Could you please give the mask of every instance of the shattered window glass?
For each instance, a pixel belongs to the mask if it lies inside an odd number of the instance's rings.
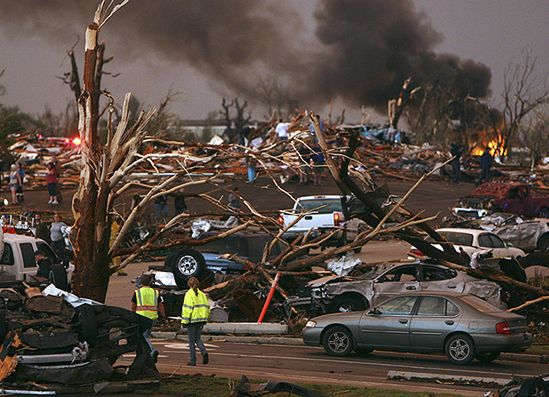
[[[381,305],[377,308],[383,315],[411,315],[414,306],[417,298],[413,296],[408,296],[404,297],[399,297],[391,300]]]
[[[451,279],[457,277],[457,272],[451,269],[427,266],[424,266],[423,271],[423,281],[439,281]]]
[[[493,247],[496,248],[505,248],[505,244],[501,238],[494,234],[489,234],[492,244]]]

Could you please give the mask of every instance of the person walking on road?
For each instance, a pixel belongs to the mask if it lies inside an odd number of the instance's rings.
[[[54,164],[49,163],[47,167],[47,172],[46,179],[49,198],[48,204],[55,205],[59,205],[58,198],[57,186],[58,182],[58,176],[56,168]]]
[[[163,303],[158,291],[152,288],[151,289],[152,278],[149,274],[144,274],[140,277],[141,287],[135,291],[132,300],[132,311],[139,315],[139,331],[143,336],[149,348],[151,356],[154,362],[157,363],[158,352],[151,343],[150,339],[153,327],[160,317],[165,317],[165,311]]]
[[[490,153],[490,148],[488,147],[487,146],[483,154],[480,159],[480,163],[481,171],[479,180],[477,184],[478,185],[479,185],[484,182],[486,182],[490,180],[491,169],[493,161],[493,157]]]
[[[18,171],[17,166],[16,164],[12,164],[10,168],[9,181],[9,186],[12,200],[11,201],[12,205],[17,205],[18,203],[18,192],[19,188],[22,183],[21,179],[20,174]]]
[[[62,219],[60,214],[56,213],[54,216],[54,220],[51,224],[50,229],[50,237],[54,251],[64,265],[68,266],[68,257],[66,251],[65,241],[63,232],[68,226]]]
[[[189,349],[190,359],[188,363],[189,366],[196,366],[196,347],[197,345],[201,353],[204,365],[208,364],[209,360],[208,353],[201,339],[202,329],[209,319],[210,311],[210,307],[208,299],[204,293],[198,288],[199,282],[197,278],[191,276],[187,283],[190,289],[186,292],[182,309],[182,318],[181,322],[183,327],[187,327],[189,340]]]

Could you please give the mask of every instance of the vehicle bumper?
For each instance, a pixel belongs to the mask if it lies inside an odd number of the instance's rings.
[[[502,352],[519,352],[527,349],[533,344],[533,336],[529,333],[522,333],[520,334],[507,335],[485,334],[480,334],[474,335],[474,339],[477,352],[491,352],[495,351]]]
[[[322,327],[305,327],[303,330],[302,334],[303,340],[305,345],[312,346],[317,346],[321,345],[321,336],[323,329]]]

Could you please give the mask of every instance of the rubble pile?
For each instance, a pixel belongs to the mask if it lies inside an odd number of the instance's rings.
[[[62,291],[49,284],[43,291],[24,282],[11,282],[0,287],[0,296],[5,304],[0,313],[0,337],[3,342],[0,352],[0,380],[2,389],[22,390],[29,394],[33,391],[73,392],[91,390],[98,387],[108,389],[111,382],[116,379],[126,382],[125,387],[129,387],[127,382],[145,375],[158,375],[148,352],[144,347],[145,342],[139,332],[137,315],[125,309],[103,305]],[[137,352],[136,359],[127,372],[114,369],[113,365],[121,355],[129,352]]]

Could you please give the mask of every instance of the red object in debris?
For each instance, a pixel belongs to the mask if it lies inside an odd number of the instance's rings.
[[[282,214],[279,214],[277,219],[277,223],[281,226],[283,227],[285,225],[284,220],[284,218]]]
[[[278,284],[281,274],[280,272],[277,272],[272,284],[268,295],[257,322],[258,324],[262,324],[263,320],[265,316],[271,301]]]
[[[334,226],[340,226],[340,223],[343,219],[343,214],[339,212],[334,212],[333,215],[334,222]]]
[[[3,233],[16,234],[16,230],[14,226],[8,225],[4,225],[6,226],[2,226],[2,229]]]
[[[510,335],[511,333],[511,331],[509,323],[505,321],[506,322],[501,322],[497,323],[495,327],[496,329],[496,333],[499,334]]]
[[[415,256],[424,256],[424,253],[420,250],[416,248],[414,248],[409,251],[409,253],[410,255]]]

